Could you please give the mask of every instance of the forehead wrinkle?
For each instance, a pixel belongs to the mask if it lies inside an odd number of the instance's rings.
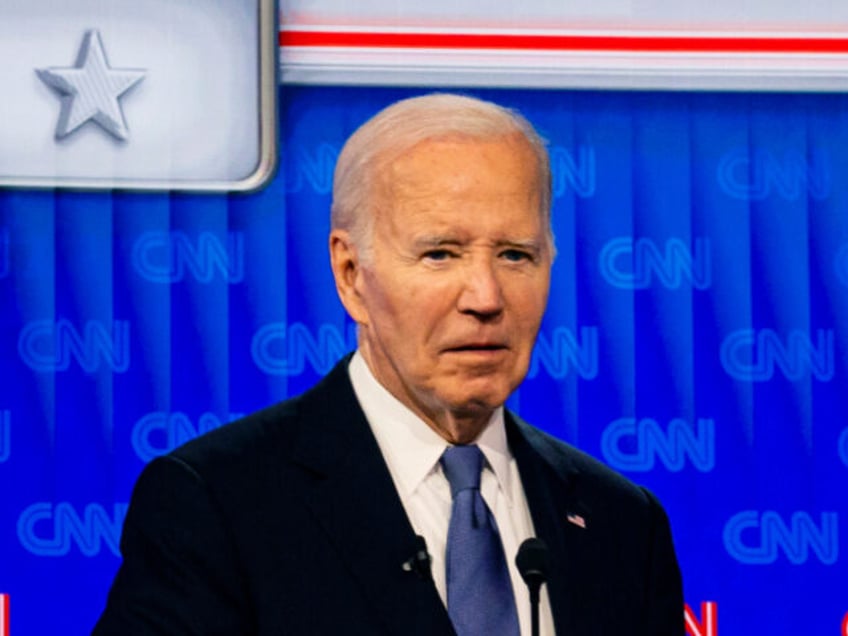
[[[451,164],[452,150],[459,148],[468,148],[476,154],[476,162],[486,165],[507,146],[514,157],[525,155],[532,150],[520,134],[512,133],[483,138],[460,135],[439,136],[421,140],[400,154],[381,156],[379,175],[389,191],[419,193],[418,197],[425,197],[434,192],[443,194],[447,185],[448,191],[463,192],[480,181],[481,176],[476,169],[469,169],[468,165],[453,164],[449,173],[445,171],[440,174],[439,182],[431,181],[427,172],[430,167],[445,168],[445,157]],[[496,184],[492,192],[492,196],[502,196],[506,194]],[[415,167],[409,164],[410,157],[415,157]],[[534,170],[538,181],[538,165]]]

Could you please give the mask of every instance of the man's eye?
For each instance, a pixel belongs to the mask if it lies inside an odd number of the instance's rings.
[[[528,260],[532,260],[532,256],[528,252],[520,250],[514,249],[509,249],[501,252],[501,257],[508,261],[515,262],[519,262]]]
[[[435,250],[430,250],[424,253],[424,257],[428,260],[435,261],[442,261],[447,260],[453,255],[449,250],[441,249],[437,249]]]

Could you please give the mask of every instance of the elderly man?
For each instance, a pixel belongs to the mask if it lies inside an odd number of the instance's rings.
[[[527,537],[540,537],[547,545],[548,579],[541,598],[541,634],[677,636],[683,634],[681,582],[666,517],[655,498],[584,454],[544,434],[504,410],[503,403],[524,378],[546,303],[554,249],[550,225],[550,172],[544,144],[524,118],[491,103],[453,95],[431,95],[395,103],[362,126],[345,145],[336,168],[329,250],[339,298],[359,328],[358,349],[311,391],[211,433],[149,464],[136,486],[122,536],[123,561],[95,635],[170,634],[460,634],[531,634],[528,595],[513,558]]]

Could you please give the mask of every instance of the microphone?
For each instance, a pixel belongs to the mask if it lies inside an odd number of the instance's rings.
[[[531,537],[522,542],[517,553],[515,562],[518,569],[529,590],[531,609],[531,630],[532,636],[539,636],[539,593],[542,584],[546,582],[549,571],[549,555],[547,545],[540,539]]]
[[[427,550],[426,542],[423,536],[417,534],[415,538],[416,544],[416,550],[413,556],[403,563],[401,568],[406,572],[415,572],[418,576],[424,580],[432,580],[431,563],[431,557]]]

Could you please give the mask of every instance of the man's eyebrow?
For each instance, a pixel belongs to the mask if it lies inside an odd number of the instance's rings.
[[[464,243],[459,237],[447,235],[430,235],[418,237],[414,241],[414,246],[424,248],[431,247],[438,247],[448,245],[460,245]]]
[[[530,251],[539,251],[543,243],[537,239],[531,239],[503,239],[495,242],[497,247],[507,247],[527,250]]]
[[[468,242],[455,235],[428,235],[416,238],[413,243],[415,247],[420,249],[435,248],[446,246],[460,246]],[[539,252],[542,248],[542,243],[539,239],[533,238],[522,239],[520,238],[504,238],[494,241],[495,248],[508,248],[519,249],[534,252]]]

